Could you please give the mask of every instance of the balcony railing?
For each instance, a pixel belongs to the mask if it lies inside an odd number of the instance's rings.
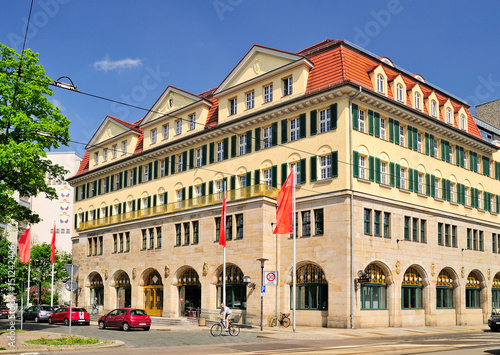
[[[79,231],[83,230],[136,220],[144,218],[162,215],[197,208],[214,205],[222,203],[223,193],[219,192],[214,194],[198,197],[191,199],[180,201],[123,213],[79,223]],[[276,199],[278,193],[278,189],[264,184],[260,184],[239,189],[227,190],[227,202],[242,200],[254,197],[263,196]]]

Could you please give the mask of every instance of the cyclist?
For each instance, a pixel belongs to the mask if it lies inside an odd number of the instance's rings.
[[[232,311],[222,303],[221,304],[221,309],[219,314],[218,317],[219,318],[223,317],[225,323],[226,331],[228,331],[229,330],[228,325],[228,318],[232,313]]]

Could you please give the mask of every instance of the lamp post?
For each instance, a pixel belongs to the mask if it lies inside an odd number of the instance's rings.
[[[51,85],[62,88],[68,90],[75,91],[79,92],[79,91],[70,78],[66,76],[63,76],[58,79],[50,83],[50,85]],[[70,84],[59,81],[62,79],[69,79],[67,80],[71,83]]]
[[[260,330],[263,331],[263,301],[264,293],[262,292],[262,288],[264,281],[264,263],[270,259],[264,258],[260,258],[256,260],[261,262],[261,315]]]

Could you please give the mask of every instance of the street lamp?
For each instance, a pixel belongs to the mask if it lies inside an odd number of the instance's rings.
[[[49,84],[65,89],[79,92],[79,91],[70,78],[66,76],[63,76]],[[68,79],[71,84],[66,83],[59,81],[64,78]]]
[[[264,281],[264,263],[270,259],[264,258],[260,258],[256,260],[261,262],[261,315],[260,330],[263,331],[263,300],[264,294],[262,288]]]

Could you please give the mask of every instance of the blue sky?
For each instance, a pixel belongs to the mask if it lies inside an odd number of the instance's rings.
[[[429,82],[469,102],[473,106],[500,98],[500,71],[498,63],[500,56],[498,17],[500,2],[383,0],[379,1],[289,1],[233,0],[172,1],[148,0],[141,1],[113,0],[34,0],[27,46],[39,54],[40,62],[52,79],[69,76],[78,88],[84,92],[136,105],[149,109],[169,84],[197,94],[217,86],[254,43],[288,51],[295,52],[328,38],[348,40],[378,55],[388,57],[397,65],[411,72],[420,74]],[[132,122],[143,117],[145,112],[54,87],[54,94],[51,99],[71,121],[70,134],[72,140],[86,144],[107,114]],[[0,4],[0,42],[20,51],[31,0],[2,0]],[[72,144],[61,149],[75,151],[83,156],[84,144]]]

